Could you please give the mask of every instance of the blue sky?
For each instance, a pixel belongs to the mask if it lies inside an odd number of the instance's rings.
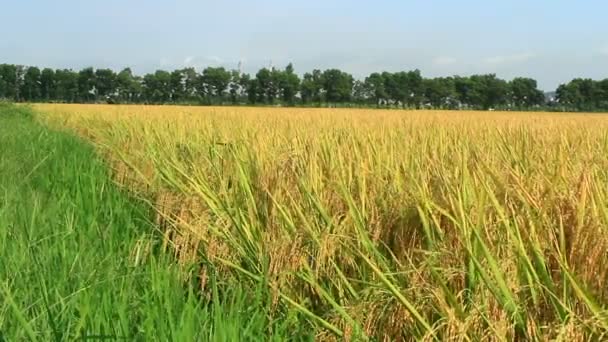
[[[316,68],[338,67],[361,78],[374,71],[421,69],[425,77],[492,72],[508,79],[518,76],[535,77],[544,90],[552,90],[559,84],[575,77],[608,78],[608,1],[602,0],[451,0],[367,0],[246,1],[142,0],[17,0],[0,0],[3,4],[0,14],[0,62],[43,66],[80,68],[86,66],[120,68],[129,66],[139,73],[190,66],[200,69],[208,65],[236,68],[241,59],[247,72],[251,72],[270,63],[281,67],[291,61],[300,73]]]

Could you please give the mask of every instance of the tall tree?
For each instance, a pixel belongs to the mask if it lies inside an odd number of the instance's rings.
[[[454,79],[450,77],[445,78],[424,79],[425,98],[432,107],[437,108],[455,108],[457,105],[457,94]]]
[[[353,76],[338,69],[328,69],[323,72],[322,76],[323,84],[323,88],[325,91],[326,101],[331,103],[340,102],[347,102],[351,99],[354,80]]]
[[[241,75],[238,70],[232,70],[230,73],[230,82],[228,85],[230,96],[230,102],[232,102],[232,104],[237,104],[242,94],[241,81]]]
[[[459,107],[473,107],[473,94],[474,88],[473,83],[469,77],[465,77],[455,76],[454,79],[454,86]]]
[[[9,64],[0,64],[0,98],[4,98],[17,101],[19,100],[20,87],[21,83],[21,73],[18,66]]]
[[[317,69],[305,74],[301,81],[290,63],[284,70],[263,68],[258,71],[254,78],[236,71],[210,67],[199,74],[192,67],[170,71],[159,70],[142,78],[134,75],[128,67],[117,74],[109,69],[85,68],[77,72],[67,69],[57,70],[6,64],[0,64],[0,98],[15,101],[95,102],[101,100],[134,103],[145,101],[151,103],[180,103],[199,100],[202,104],[223,103],[226,92],[230,94],[230,103],[237,104],[246,99],[251,103],[273,103],[279,98],[284,105],[293,105],[300,99],[303,104],[328,102],[332,103],[389,104],[418,108],[422,105],[438,108],[474,108],[483,109],[507,107],[526,108],[545,105],[544,94],[538,89],[537,82],[530,78],[516,78],[507,82],[491,74],[462,77],[458,76],[424,79],[419,70],[410,71],[371,73],[364,81],[356,80],[349,74],[337,69],[321,71]],[[597,81],[590,79],[577,78],[559,86],[556,92],[556,101],[551,101],[552,106],[561,105],[563,109],[585,111],[608,110],[608,79]]]
[[[301,85],[301,91],[302,101],[305,103],[316,102],[321,103],[322,99],[323,80],[321,70],[316,69],[309,73],[305,73]]]
[[[231,79],[231,73],[223,67],[209,67],[204,69],[202,75],[202,80],[206,87],[209,95],[214,97],[220,102],[222,102],[225,93],[227,89]]]
[[[153,74],[146,74],[143,79],[144,91],[144,95],[148,103],[166,103],[170,102],[171,98],[172,91],[171,86],[171,75],[169,72],[162,70],[158,70]]]
[[[41,94],[41,73],[39,68],[35,67],[28,67],[25,71],[21,88],[21,93],[23,101],[39,101]]]
[[[94,81],[96,94],[97,98],[100,98],[106,101],[112,101],[112,97],[115,97],[118,86],[116,80],[116,75],[114,71],[110,69],[97,69],[95,72]]]
[[[598,109],[607,110],[608,110],[608,78],[598,82],[598,96],[599,100]]]
[[[255,87],[257,94],[257,101],[259,102],[273,104],[279,92],[277,73],[267,68],[261,68],[256,75],[257,84]]]
[[[182,69],[175,69],[170,74],[170,86],[171,90],[170,91],[171,95],[170,96],[171,102],[176,103],[184,100],[186,96],[185,83],[185,77]]]
[[[509,82],[510,94],[512,104],[516,107],[523,108],[529,108],[535,106],[540,105],[544,103],[544,93],[538,89],[536,80],[528,78],[523,78],[519,77],[521,78],[516,78]]]
[[[282,99],[286,104],[291,105],[295,104],[295,97],[299,90],[300,86],[300,80],[298,76],[294,71],[293,64],[289,63],[284,71],[278,73],[278,79],[279,87]]]
[[[261,92],[258,90],[258,83],[257,78],[252,78],[248,75],[243,75],[241,78],[241,83],[246,85],[247,97],[250,104],[255,104],[259,102],[259,95],[257,95]]]
[[[414,71],[390,73],[388,72],[383,72],[381,76],[386,97],[396,104],[400,104],[405,107],[406,106],[418,108],[422,103],[424,96],[424,88],[423,79],[419,70],[414,70]]]
[[[138,102],[142,99],[142,89],[141,82],[133,74],[131,68],[125,68],[118,73],[116,77],[117,89],[118,97],[120,101],[129,103]]]
[[[360,105],[368,103],[370,99],[372,99],[371,93],[370,90],[367,85],[364,81],[356,80],[355,81],[353,87],[353,91],[352,100],[356,103]]]
[[[560,85],[557,90],[557,97],[560,103],[571,109],[582,110],[596,110],[602,101],[601,96],[601,89],[598,83],[590,79],[576,78],[569,82],[570,83]]]
[[[80,99],[79,74],[73,71],[68,69],[58,70],[55,72],[56,88],[57,99],[61,101],[61,102],[72,103],[83,100]]]
[[[506,103],[508,94],[508,85],[506,81],[497,78],[495,74],[488,74],[486,75],[474,75],[470,77],[472,89],[470,96],[471,104],[479,108],[485,109],[487,110]]]
[[[44,101],[46,101],[57,100],[56,87],[55,71],[50,68],[46,68],[42,70],[40,78],[40,85],[41,99]]]
[[[397,87],[402,90],[397,93],[402,96],[400,100],[403,104],[413,108],[419,108],[424,98],[424,88],[423,79],[420,70],[413,70],[415,71],[402,72],[396,73],[394,76]]]
[[[95,71],[91,66],[82,70],[78,74],[78,93],[80,101],[87,102],[91,102],[96,101],[97,97],[97,93],[95,75]]]
[[[185,68],[181,70],[183,81],[183,85],[184,95],[187,99],[191,100],[195,98],[197,93],[197,81],[198,75],[195,69],[191,67]]]
[[[388,102],[392,104],[398,104],[402,101],[407,90],[404,86],[397,83],[397,77],[392,73],[386,71],[381,73],[381,77]],[[405,104],[405,102],[402,103]]]
[[[386,103],[388,96],[385,85],[385,80],[383,74],[382,74],[376,72],[371,74],[366,78],[364,82],[366,87],[372,95],[374,99],[377,106],[379,106],[383,103]]]

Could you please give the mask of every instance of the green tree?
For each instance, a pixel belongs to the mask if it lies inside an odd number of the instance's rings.
[[[225,93],[231,80],[231,73],[223,67],[209,67],[204,69],[202,75],[202,81],[205,86],[207,90],[208,95],[215,97],[221,104]]]
[[[183,79],[184,94],[186,98],[190,100],[195,98],[197,94],[197,82],[198,74],[194,68],[190,67],[189,68],[185,68],[181,71]]]
[[[72,103],[80,101],[79,86],[79,74],[73,71],[68,69],[58,70],[55,72],[56,90],[56,96],[59,101],[68,103]]]
[[[536,80],[529,78],[523,78],[519,77],[512,80],[509,84],[511,101],[514,106],[520,108],[529,108],[535,106],[540,105],[544,103],[544,93],[538,89]]]
[[[353,91],[352,100],[356,103],[360,105],[362,105],[368,103],[370,99],[372,99],[371,93],[367,85],[364,81],[356,80],[355,81],[353,87]]]
[[[78,90],[79,100],[85,102],[91,102],[96,101],[97,97],[96,83],[95,76],[95,71],[91,66],[82,70],[78,74]]]
[[[3,98],[11,100],[18,101],[19,100],[19,96],[21,81],[21,74],[18,66],[9,64],[0,64],[0,98]]]
[[[23,101],[39,101],[41,94],[41,73],[39,68],[35,67],[28,67],[25,71],[23,78],[23,81],[21,85],[21,93]]]
[[[96,93],[96,98],[100,98],[106,101],[113,101],[112,98],[116,96],[116,92],[118,87],[116,80],[116,75],[114,71],[110,69],[98,69],[95,71],[94,82],[94,86]]]
[[[351,99],[354,80],[353,76],[338,69],[328,69],[323,72],[322,76],[323,84],[323,88],[325,92],[326,101],[332,103],[343,102],[347,102]]]
[[[419,70],[395,73],[393,77],[397,87],[396,95],[400,97],[398,99],[404,106],[406,105],[412,108],[419,108],[421,105],[424,98],[424,91],[425,91],[422,74]]]
[[[56,85],[55,72],[52,68],[46,68],[42,70],[40,78],[40,87],[41,99],[44,101],[49,101],[57,99],[56,89]]]
[[[282,99],[284,102],[290,105],[295,105],[295,97],[299,90],[300,86],[300,79],[294,71],[293,64],[289,63],[284,71],[278,73],[278,79],[279,87]]]
[[[469,77],[465,77],[455,76],[454,79],[454,87],[459,107],[472,107],[473,98],[473,83]]]
[[[400,88],[400,86],[397,82],[397,77],[392,73],[386,71],[381,73],[381,78],[383,82],[383,88],[384,88],[387,100],[387,104],[397,104],[401,102],[406,96],[402,95],[406,93],[405,85]],[[405,104],[405,102],[402,103]]]
[[[241,75],[238,70],[232,70],[230,73],[230,82],[228,85],[228,87],[230,95],[230,100],[232,104],[236,104],[239,102],[239,98],[242,96]]]
[[[506,104],[508,93],[508,85],[506,81],[497,78],[495,74],[488,74],[486,75],[474,75],[470,77],[471,86],[472,88],[470,94],[470,104],[476,107],[484,109],[490,109],[500,105]]]
[[[250,104],[255,104],[258,102],[259,98],[258,93],[259,93],[258,88],[258,82],[256,78],[252,78],[248,75],[242,75],[241,78],[241,84],[244,84],[246,88],[247,96],[248,100]]]
[[[404,107],[406,106],[419,108],[424,98],[424,88],[423,79],[419,70],[414,70],[414,71],[390,73],[384,71],[381,75],[385,96],[395,104],[400,104]]]
[[[185,77],[182,69],[175,69],[170,74],[170,102],[176,103],[184,100],[186,96],[185,81]]]
[[[255,87],[257,94],[257,101],[259,102],[273,104],[279,93],[279,87],[277,73],[273,70],[266,68],[262,68],[256,75],[257,84]]]
[[[376,72],[371,74],[366,78],[364,82],[365,86],[371,94],[374,100],[376,105],[379,106],[387,101],[388,96],[385,85],[384,73],[382,74]]]
[[[557,90],[557,96],[559,103],[565,106],[569,109],[582,110],[589,110],[589,111],[597,109],[602,100],[601,99],[601,89],[596,82],[590,79],[586,79],[576,78],[569,82],[570,83],[560,85]]]
[[[130,103],[139,102],[142,97],[142,87],[141,83],[138,78],[134,76],[130,68],[125,68],[118,73],[116,77],[117,89],[118,97],[121,102],[125,102]]]
[[[433,108],[455,108],[457,105],[457,94],[454,79],[450,77],[445,78],[424,79],[425,99]]]
[[[597,89],[598,87],[598,99],[599,97],[598,109],[607,110],[608,110],[608,79],[604,79],[604,80],[598,82]]]
[[[153,74],[145,74],[143,81],[144,90],[143,88],[145,100],[149,103],[167,103],[171,101],[172,88],[171,87],[171,75],[169,72],[162,70],[158,70]]]
[[[322,99],[323,80],[321,70],[316,69],[309,73],[305,73],[301,85],[301,94],[303,103],[307,103],[316,102],[321,103]]]

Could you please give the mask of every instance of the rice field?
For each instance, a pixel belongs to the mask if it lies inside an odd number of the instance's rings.
[[[72,134],[51,129],[35,121],[29,108],[0,104],[0,341],[230,341],[311,341],[313,332],[307,326],[288,316],[270,315],[271,309],[264,288],[234,283],[227,289],[217,278],[210,278],[206,285],[214,290],[207,296],[202,297],[196,282],[189,282],[184,271],[169,253],[161,253],[162,239],[150,217],[152,212],[148,204],[116,185],[109,176],[107,166],[90,145]]]
[[[413,340],[538,340],[583,341],[608,339],[608,117],[602,115],[507,112],[473,112],[275,108],[77,105],[34,105],[38,119],[52,128],[75,133],[93,143],[111,172],[114,182],[154,207],[154,227],[164,236],[162,250],[179,265],[185,282],[196,284],[196,291],[204,298],[238,285],[267,291],[270,316],[295,319],[319,340],[359,340],[388,341]],[[152,245],[138,244],[137,254],[152,253]]]

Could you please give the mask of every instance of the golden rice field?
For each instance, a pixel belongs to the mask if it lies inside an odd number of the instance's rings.
[[[545,340],[580,341],[608,339],[608,117],[603,115],[502,112],[469,112],[211,107],[74,105],[35,105],[41,119],[56,127],[72,130],[94,142],[114,172],[115,181],[152,202],[157,212],[157,225],[165,236],[165,247],[200,284],[202,295],[210,291],[205,285],[211,271],[223,280],[268,287],[277,311],[291,310],[306,318],[315,329],[319,340],[504,340]],[[136,253],[145,253],[151,246],[142,246]]]

